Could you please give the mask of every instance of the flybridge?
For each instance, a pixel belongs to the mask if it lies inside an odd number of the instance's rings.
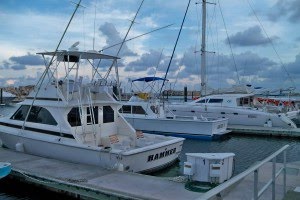
[[[92,51],[75,51],[59,50],[61,51],[53,52],[44,52],[36,53],[43,56],[57,56],[57,60],[59,61],[70,62],[76,62],[71,60],[75,58],[82,59],[112,59],[112,60],[121,58],[109,55],[103,54],[102,54],[96,51],[90,50]]]

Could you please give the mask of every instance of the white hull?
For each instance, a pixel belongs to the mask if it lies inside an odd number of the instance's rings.
[[[166,144],[169,141],[159,144],[153,144],[153,147],[150,145],[145,148],[131,150],[121,151],[108,150],[98,147],[92,147],[90,146],[77,144],[76,142],[72,142],[72,139],[66,139],[58,140],[58,137],[53,136],[51,140],[49,138],[45,140],[38,138],[30,137],[29,135],[35,134],[39,135],[39,133],[30,133],[27,137],[25,132],[19,135],[16,134],[0,132],[0,138],[4,146],[10,149],[22,151],[22,152],[34,155],[50,158],[76,163],[80,163],[97,166],[109,169],[118,169],[118,167],[122,166],[123,170],[135,172],[147,172],[157,170],[177,160],[179,154],[182,148],[183,139],[179,139],[175,143],[173,139],[172,143]],[[169,152],[163,154],[167,155],[155,158],[156,153],[159,155],[164,152]],[[21,143],[22,147],[22,150],[18,149]],[[17,134],[18,130],[12,130]]]
[[[171,119],[163,118],[165,119],[157,118],[145,118],[128,116],[124,115],[126,120],[136,129],[147,131],[165,133],[174,133],[181,134],[181,136],[187,135],[202,136],[208,136],[212,137],[215,135],[219,135],[227,133],[227,124],[228,120],[226,119],[213,120],[213,121],[188,120],[180,119],[182,120]]]
[[[270,118],[272,127],[291,128],[295,126],[293,122],[287,117],[283,114],[275,114],[252,109],[242,108],[236,108],[220,106],[204,106],[178,105],[170,105],[169,107],[172,112],[177,115],[188,116],[206,117],[210,117],[215,118],[220,117],[229,118],[228,125],[234,125],[257,126],[266,126]]]

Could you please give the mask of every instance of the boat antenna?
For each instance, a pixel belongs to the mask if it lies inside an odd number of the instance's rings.
[[[30,111],[31,110],[34,103],[41,88],[43,82],[49,70],[51,65],[54,60],[55,55],[56,55],[62,41],[73,19],[73,18],[79,7],[81,2],[81,0],[79,0],[79,1],[76,5],[75,9],[64,31],[61,37],[53,55],[52,56],[50,61],[42,75],[37,84],[38,85],[37,92],[36,92],[32,102],[29,108],[22,126],[22,130],[24,130],[25,126],[25,122],[27,121]]]
[[[159,95],[160,96],[162,92],[162,90],[165,84],[165,81],[167,77],[170,67],[172,61],[177,45],[182,29],[184,24],[185,20],[190,4],[191,0],[189,0],[188,4],[186,8],[186,9],[181,25],[179,32],[177,36],[177,37],[173,50],[168,66],[166,71],[162,85],[160,90]]]
[[[142,0],[142,1],[130,25],[124,38],[123,39],[123,40],[120,46],[116,55],[116,57],[118,57],[121,50],[124,44],[131,29],[140,10],[144,1],[145,0]],[[120,101],[121,99],[119,79],[118,68],[116,64],[117,60],[118,59],[114,59],[112,63],[104,77],[104,79],[107,79],[110,73],[113,66],[115,66],[116,76],[117,81],[117,85],[119,96]]]
[[[93,50],[95,50],[95,34],[96,20],[96,14],[97,4],[97,0],[95,6],[94,19],[94,27],[93,40]]]
[[[171,26],[175,24],[170,24],[165,26],[164,26],[153,30],[137,36],[133,37],[129,39],[125,40],[124,43],[140,37],[144,36],[157,31]],[[120,43],[117,43],[108,47],[104,48],[98,51],[100,52],[100,53],[104,51],[105,50],[109,49],[118,45],[122,44],[123,42],[118,42]]]

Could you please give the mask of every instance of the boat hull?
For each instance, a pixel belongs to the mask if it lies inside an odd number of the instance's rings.
[[[112,149],[106,149],[98,147],[93,147],[85,145],[81,145],[67,141],[61,140],[57,137],[53,137],[52,139],[43,140],[39,138],[30,137],[30,134],[23,133],[19,134],[6,133],[2,131],[0,134],[0,139],[2,142],[4,147],[25,153],[69,162],[93,165],[109,169],[117,169],[121,171],[140,172],[148,172],[158,170],[177,160],[182,148],[183,139],[179,140],[169,141],[168,145],[165,143],[150,145],[146,147],[132,150],[117,151]],[[155,155],[163,152],[168,152],[168,155],[154,159]]]
[[[209,120],[205,121],[196,120],[172,119],[150,118],[133,117],[125,115],[125,119],[136,129],[141,130],[148,132],[157,133],[167,135],[178,136],[188,138],[211,138],[216,135],[220,135],[228,133],[227,129],[226,131],[228,119]]]
[[[174,114],[179,115],[185,116],[210,117],[214,118],[221,117],[228,118],[228,125],[236,125],[259,126],[266,126],[269,119],[272,121],[271,127],[291,128],[295,128],[296,126],[293,121],[284,116],[284,114],[276,114],[264,112],[257,110],[239,108],[235,108],[219,106],[201,106],[179,105],[171,105],[170,108]]]

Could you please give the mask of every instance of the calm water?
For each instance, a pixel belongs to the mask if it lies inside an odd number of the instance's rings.
[[[183,150],[181,157],[181,161],[175,165],[163,171],[153,174],[156,176],[166,176],[170,177],[182,175],[182,167],[184,160],[186,162],[185,153],[202,152],[200,153],[213,152],[231,152],[235,153],[235,169],[234,174],[237,174],[243,171],[256,162],[265,158],[283,146],[287,144],[291,146],[287,153],[287,162],[300,161],[300,140],[277,138],[262,137],[244,136],[229,136],[228,138],[220,141],[211,141],[189,140],[184,141]],[[46,199],[65,199],[63,200],[73,199],[65,196],[59,195],[33,186],[11,181],[8,179],[2,179],[0,182],[0,200],[29,200]],[[15,109],[15,107],[9,106],[2,106],[0,109],[0,114],[5,115]],[[282,162],[282,158],[280,157],[277,162]]]

